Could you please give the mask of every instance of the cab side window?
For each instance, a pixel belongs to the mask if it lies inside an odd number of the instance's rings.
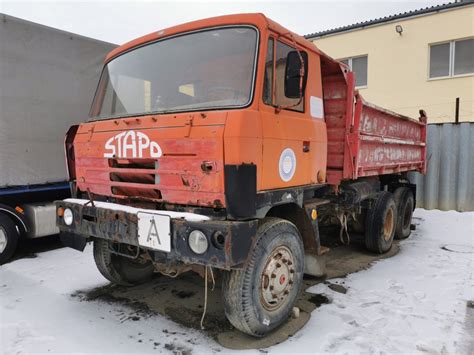
[[[273,66],[274,60],[273,62],[274,52],[274,41],[271,37],[268,42],[267,52],[265,64],[264,86],[263,91],[263,101],[265,104],[272,105],[273,103],[273,73],[274,69]]]
[[[286,98],[285,94],[285,90],[284,86],[285,82],[285,72],[288,53],[295,50],[294,48],[287,45],[277,40],[276,47],[276,66],[275,81],[276,79],[275,88],[275,104],[282,107],[294,105],[298,103],[299,99]],[[290,108],[292,110],[303,112],[304,110],[304,97],[298,105]]]
[[[304,112],[304,99],[297,105],[299,99],[289,98],[285,96],[285,90],[284,86],[285,82],[285,73],[288,53],[295,50],[293,47],[289,46],[282,42],[276,40],[276,46],[274,46],[274,40],[270,37],[268,45],[265,68],[263,95],[263,102],[266,104],[275,106],[288,107],[288,109],[300,112]],[[276,55],[274,60],[274,49]],[[275,80],[275,83],[273,87],[273,80]]]

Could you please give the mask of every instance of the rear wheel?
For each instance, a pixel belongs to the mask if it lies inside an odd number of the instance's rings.
[[[109,240],[99,239],[94,240],[94,258],[98,269],[104,277],[113,283],[124,286],[131,286],[145,282],[151,279],[154,273],[154,267],[151,261],[147,261],[140,257],[136,259],[133,259],[113,253],[110,249],[110,244]]]
[[[242,270],[233,270],[224,274],[223,281],[223,298],[226,316],[232,325],[243,332],[256,337],[262,337],[286,321],[290,316],[302,285],[304,266],[304,249],[302,240],[296,227],[290,222],[276,218],[266,218],[258,228],[256,241],[248,261]]]
[[[395,235],[395,239],[404,239],[408,237],[411,233],[411,224],[414,208],[414,197],[412,192],[410,188],[404,187],[400,187],[395,190],[394,195],[395,200],[397,205],[397,211],[398,215],[396,228]]]
[[[392,194],[386,191],[382,191],[377,198],[367,213],[365,228],[365,242],[367,249],[373,252],[381,254],[386,252],[391,248],[394,238],[397,220],[397,210],[395,201]]]
[[[19,236],[16,226],[11,219],[4,215],[0,215],[0,265],[4,263],[10,259],[14,253],[17,247]]]

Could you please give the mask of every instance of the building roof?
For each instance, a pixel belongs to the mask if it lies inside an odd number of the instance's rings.
[[[415,16],[423,15],[437,12],[441,11],[474,4],[474,0],[461,0],[463,1],[452,2],[405,12],[387,16],[357,23],[349,25],[326,30],[321,31],[305,35],[304,37],[307,39],[311,39],[321,37],[332,34],[363,28],[369,26],[385,23],[391,21],[403,19]]]

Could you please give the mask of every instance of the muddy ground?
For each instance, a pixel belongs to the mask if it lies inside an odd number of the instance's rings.
[[[186,327],[197,329],[201,329],[200,322],[203,311],[204,299],[204,280],[196,274],[190,272],[173,279],[168,277],[158,276],[148,283],[130,288],[109,285],[91,290],[80,290],[71,296],[83,301],[92,302],[102,301],[111,304],[127,305],[127,313],[122,309],[118,315],[121,321],[138,321],[143,318],[150,318],[159,315],[164,316]],[[290,319],[286,324],[262,339],[256,339],[245,335],[234,329],[225,318],[221,297],[220,280],[217,274],[214,290],[208,292],[208,302],[203,333],[214,339],[225,348],[234,349],[262,349],[283,342],[294,334],[306,324],[310,317],[312,311],[323,304],[331,301],[323,294],[314,294],[303,291],[300,296],[296,306],[300,309],[299,317]],[[322,282],[327,283],[332,290],[342,293],[347,291],[343,282],[332,283],[330,279],[343,277],[348,274],[367,268],[372,263],[377,260],[395,255],[399,251],[398,243],[394,243],[392,248],[386,255],[377,255],[370,253],[359,243],[354,243],[349,246],[339,246],[332,248],[326,256],[327,272],[327,277],[323,278],[305,277],[303,290]],[[169,344],[155,344],[156,347],[164,345],[168,350],[176,350],[185,354],[187,349],[173,349],[173,340],[178,335],[172,331],[165,335],[170,339]],[[191,346],[197,341],[191,337],[187,341]],[[212,282],[208,287],[212,288]],[[178,334],[182,336],[187,334]]]

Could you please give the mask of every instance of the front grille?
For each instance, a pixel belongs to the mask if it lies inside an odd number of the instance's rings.
[[[146,169],[155,170],[157,161],[152,159],[110,159],[108,160],[109,164],[109,167],[115,168],[138,169]]]
[[[130,197],[134,198],[139,197],[153,199],[162,199],[161,191],[157,189],[139,188],[135,187],[113,186],[111,189],[114,195]]]
[[[150,159],[109,159],[109,167],[113,170],[109,174],[109,178],[112,183],[111,191],[114,195],[130,197],[139,197],[153,199],[161,199],[162,197],[160,190],[155,188],[159,181],[159,176],[156,171],[158,167],[158,161]]]
[[[110,173],[110,181],[125,182],[134,183],[145,184],[149,184],[154,185],[155,183],[155,174],[142,174],[128,173],[124,173],[112,172],[114,173]]]

